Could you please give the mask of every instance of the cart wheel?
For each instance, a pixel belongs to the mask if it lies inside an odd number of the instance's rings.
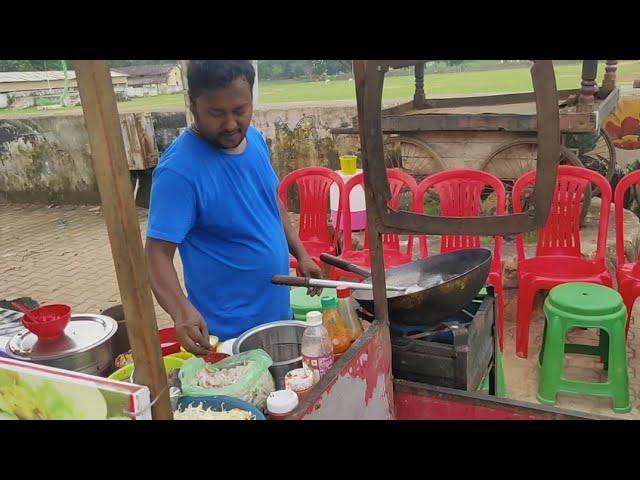
[[[429,175],[445,169],[444,164],[440,156],[425,142],[415,138],[404,136],[394,136],[392,135],[385,140],[383,145],[384,149],[385,161],[387,168],[400,168],[413,177],[419,183]],[[412,207],[411,196],[407,190],[400,195],[399,206],[400,210],[406,210],[411,211]]]
[[[493,174],[502,180],[506,187],[508,201],[511,202],[511,193],[515,182],[519,177],[535,168],[537,156],[537,139],[519,139],[499,147],[489,155],[480,169]],[[561,153],[560,163],[583,167],[585,166],[571,149],[561,145],[560,149]],[[580,222],[582,227],[591,202],[592,190],[590,184],[585,190]],[[522,210],[526,211],[529,203],[525,199]],[[513,211],[510,203],[508,210]]]
[[[388,168],[401,168],[407,173],[411,175],[419,182],[431,174],[445,169],[444,163],[439,155],[425,142],[415,138],[404,136],[390,136],[384,142],[384,148],[385,162]]]
[[[604,128],[601,128],[599,132],[595,135],[581,134],[567,134],[564,138],[564,144],[569,148],[578,150],[578,157],[585,167],[595,171],[602,175],[610,182],[612,181],[615,173],[617,164],[616,159],[616,150],[613,141]],[[594,196],[597,191],[594,190]]]

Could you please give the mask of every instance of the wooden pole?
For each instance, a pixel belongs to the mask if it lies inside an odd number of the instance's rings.
[[[583,60],[582,67],[582,71],[581,90],[578,99],[577,112],[590,112],[593,110],[595,102],[595,95],[597,86],[596,81],[598,62],[597,60]]]
[[[158,398],[152,409],[153,419],[172,419],[166,375],[162,359],[154,306],[141,238],[141,233],[135,207],[115,96],[111,82],[110,69],[105,61],[81,60],[74,65],[91,149],[91,153],[110,243],[135,366],[136,382],[149,387],[152,399]]]
[[[618,60],[606,60],[605,74],[604,75],[601,89],[600,90],[600,98],[604,99],[615,89],[616,85],[617,68]]]
[[[188,64],[188,60],[180,60],[180,67],[182,79],[184,96],[185,108],[186,119],[187,127],[188,129],[193,123],[193,116],[190,107],[190,103],[188,91],[188,81],[187,74]]]

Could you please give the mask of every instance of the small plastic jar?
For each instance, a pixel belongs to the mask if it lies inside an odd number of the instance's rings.
[[[300,402],[304,400],[313,386],[314,382],[313,374],[304,368],[299,368],[289,371],[285,376],[285,388],[294,391],[297,395]]]
[[[291,390],[278,390],[278,391],[271,392],[267,398],[267,408],[270,421],[271,420],[282,420],[296,408],[299,402],[297,394]]]

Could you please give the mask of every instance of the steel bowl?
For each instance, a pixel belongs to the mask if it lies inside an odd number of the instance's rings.
[[[306,326],[305,322],[290,320],[267,323],[250,329],[237,338],[233,346],[233,353],[237,354],[254,349],[262,349],[272,358],[273,363],[269,370],[273,376],[278,390],[285,388],[285,375],[291,370],[302,367],[301,341]]]

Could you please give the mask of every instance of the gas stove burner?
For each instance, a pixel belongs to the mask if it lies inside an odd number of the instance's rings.
[[[432,326],[409,325],[405,325],[397,323],[390,323],[390,332],[392,336],[407,337],[413,337],[420,336],[431,333],[441,330],[447,326],[442,323]]]
[[[456,335],[461,334],[466,337],[465,333],[470,322],[465,323],[461,323],[455,320],[441,322],[441,323],[431,327],[423,327],[409,326],[394,324],[390,324],[390,333],[393,341],[397,343],[417,341],[423,341],[448,344],[452,344]]]
[[[488,370],[491,368],[495,342],[493,333],[495,313],[494,290],[489,288],[487,293],[480,295],[455,314],[436,325],[428,326],[402,325],[390,318],[389,328],[392,351],[392,368],[394,378],[415,382],[473,391],[477,390],[483,379],[488,375],[494,375]]]

